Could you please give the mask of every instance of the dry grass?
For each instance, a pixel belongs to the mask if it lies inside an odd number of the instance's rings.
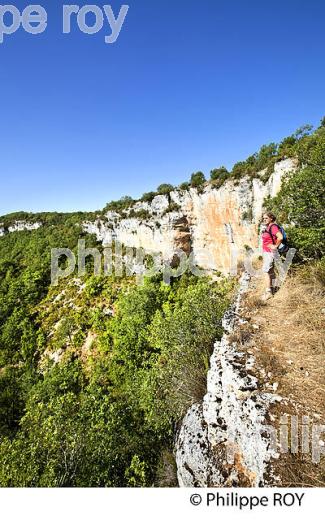
[[[325,424],[325,306],[324,271],[317,266],[297,269],[295,273],[287,277],[285,283],[274,297],[265,303],[258,303],[264,289],[262,279],[253,279],[251,291],[246,297],[244,315],[248,314],[250,318],[248,328],[253,332],[247,347],[252,348],[259,370],[264,369],[268,382],[279,384],[277,391],[285,400],[273,407],[270,413],[276,417],[272,425],[276,426],[282,414],[298,415],[300,421],[303,414],[313,418],[315,424]],[[320,464],[314,465],[309,455],[288,455],[283,455],[272,465],[281,476],[282,485],[293,486],[325,486],[325,457],[321,458]]]

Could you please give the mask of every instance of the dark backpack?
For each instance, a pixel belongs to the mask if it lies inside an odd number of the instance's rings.
[[[272,232],[272,227],[275,225],[278,227],[283,237],[283,239],[279,247],[278,248],[279,253],[281,254],[285,254],[288,252],[289,248],[287,237],[287,235],[283,227],[277,224],[272,224],[271,224],[268,230],[269,235],[270,234],[272,241],[273,244],[276,244],[275,243]]]

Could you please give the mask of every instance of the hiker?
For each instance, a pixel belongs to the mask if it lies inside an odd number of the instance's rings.
[[[262,269],[265,274],[266,272],[267,282],[267,288],[264,297],[265,300],[271,298],[275,291],[275,287],[272,285],[275,278],[274,262],[275,252],[281,244],[284,238],[279,226],[276,222],[276,218],[274,214],[270,212],[266,212],[263,216],[264,229],[262,233],[263,257],[263,265]]]

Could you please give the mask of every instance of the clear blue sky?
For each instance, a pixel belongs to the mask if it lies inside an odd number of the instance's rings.
[[[208,174],[211,169],[222,164],[229,167],[257,150],[262,144],[280,140],[305,123],[317,124],[325,112],[325,1],[318,0],[127,0],[130,9],[117,42],[111,46],[104,43],[105,30],[93,36],[84,35],[77,28],[69,35],[62,35],[62,5],[70,2],[38,0],[48,11],[48,28],[44,34],[37,36],[28,35],[22,29],[5,39],[0,48],[0,153],[1,163],[0,214],[21,210],[31,211],[52,210],[67,211],[100,209],[108,201],[126,194],[136,197],[164,182],[176,184],[188,179],[192,172],[201,170]],[[89,1],[78,4],[112,4],[116,13],[122,2]],[[13,0],[12,4],[22,8],[32,2]]]

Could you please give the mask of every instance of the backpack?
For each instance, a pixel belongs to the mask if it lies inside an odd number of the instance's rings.
[[[281,232],[283,239],[281,243],[278,248],[280,255],[285,255],[289,250],[289,246],[287,237],[287,233],[285,231],[283,227],[278,224],[271,224],[269,228],[268,233],[270,234],[273,244],[275,244],[275,242],[272,233],[272,226],[277,226]]]
[[[268,233],[270,234],[272,241],[273,244],[275,244],[275,242],[272,233],[272,226],[275,225],[279,228],[280,231],[283,236],[283,239],[279,247],[278,248],[279,253],[281,254],[285,254],[288,252],[289,248],[287,237],[287,235],[283,227],[278,224],[271,224],[269,228]]]

